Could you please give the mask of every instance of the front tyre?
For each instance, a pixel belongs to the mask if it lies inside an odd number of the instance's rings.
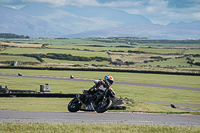
[[[109,98],[107,98],[105,102],[100,102],[96,105],[95,110],[97,113],[103,113],[108,110],[111,106],[112,104],[112,100]]]
[[[68,105],[68,111],[71,112],[75,112],[79,111],[79,106],[80,108],[79,101],[75,98],[71,100]]]

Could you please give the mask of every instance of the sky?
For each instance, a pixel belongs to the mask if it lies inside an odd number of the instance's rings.
[[[130,14],[137,14],[142,15],[146,17],[152,21],[152,23],[156,24],[167,25],[168,23],[175,22],[173,23],[185,22],[200,21],[200,0],[0,0],[0,5],[6,6],[17,9],[21,9],[20,8],[30,4],[41,4],[51,6],[60,7],[64,7],[70,5],[81,7],[86,6],[100,6],[107,7],[115,9],[122,10]]]

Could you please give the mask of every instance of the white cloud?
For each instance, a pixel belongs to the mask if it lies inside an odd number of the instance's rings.
[[[160,24],[163,23],[167,24],[167,22],[163,22],[162,18],[163,20],[170,11],[170,9],[168,9],[168,1],[160,0],[150,0],[148,1],[121,1],[113,2],[112,5],[117,9],[123,10],[131,14],[137,14],[142,15],[148,18],[154,23]],[[124,4],[119,4],[122,3]]]
[[[162,24],[167,24],[171,22],[190,21],[200,20],[199,13],[200,15],[200,0],[193,0],[195,4],[190,5],[190,7],[188,6],[184,6],[184,8],[178,8],[172,5],[177,3],[172,0],[107,0],[107,1],[103,3],[99,3],[100,0],[0,0],[0,4],[4,5],[8,5],[13,8],[17,8],[21,7],[26,4],[37,3],[49,4],[55,6],[65,6],[70,5],[82,7],[83,6],[103,6],[121,10],[125,11],[131,14],[137,14],[142,15],[150,19],[153,23]],[[186,5],[188,2],[191,3],[191,1],[184,0],[181,4]],[[169,6],[169,4],[171,5],[173,6]]]
[[[200,21],[200,12],[196,12],[198,13],[193,13],[192,15],[194,18],[198,18],[198,21]]]
[[[116,8],[125,8],[136,7],[141,6],[145,3],[142,1],[128,1],[124,0],[126,1],[118,1],[110,2],[102,4],[104,6]]]
[[[50,4],[56,6],[64,6],[68,5],[81,6],[95,6],[100,4],[95,0],[22,0],[25,1],[39,3],[45,3]]]
[[[148,1],[136,1],[138,2],[130,1],[119,1],[110,3],[111,7],[113,7],[117,9],[123,10],[131,14],[137,14],[142,15],[146,17],[156,24],[160,24],[165,25],[171,22],[178,22],[182,21],[189,22],[197,20],[200,20],[199,13],[200,15],[200,5],[198,4],[195,5],[195,6],[184,8],[170,8],[168,4],[169,4],[169,2],[165,0],[150,0]],[[200,0],[196,0],[196,1],[200,1]]]

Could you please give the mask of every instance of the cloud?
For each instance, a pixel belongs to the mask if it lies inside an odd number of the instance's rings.
[[[95,0],[15,0],[18,1],[20,4],[20,2],[23,3],[39,3],[48,4],[56,6],[64,6],[68,5],[81,6],[94,6],[100,4]]]
[[[117,1],[109,3],[109,4],[107,2],[107,7],[110,4],[111,7],[125,11],[131,14],[139,14],[144,16],[150,19],[153,23],[165,25],[171,22],[178,22],[183,21],[187,22],[196,21],[194,20],[200,21],[200,16],[199,18],[200,10],[200,0],[185,0],[181,1],[167,0],[147,0],[149,1],[141,0],[136,1],[132,0],[128,0],[124,1]],[[182,1],[182,5],[181,3]]]
[[[190,21],[200,20],[199,13],[200,15],[200,0],[148,0],[0,0],[0,4],[9,6],[13,8],[19,8],[23,6],[23,5],[32,4],[42,4],[54,6],[66,6],[70,5],[82,7],[83,6],[102,6],[121,10],[125,11],[131,14],[137,14],[142,15],[150,19],[153,23],[162,24],[167,24],[171,22]]]

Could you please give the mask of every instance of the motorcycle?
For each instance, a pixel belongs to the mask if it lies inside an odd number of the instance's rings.
[[[107,88],[105,91],[97,90],[94,94],[90,94],[88,90],[83,90],[83,94],[79,94],[77,94],[75,98],[70,101],[68,105],[68,110],[71,112],[76,112],[80,110],[83,111],[96,111],[98,113],[103,113],[109,109],[112,105],[112,100],[115,96],[115,92],[112,88]],[[80,100],[81,95],[85,98],[82,100]]]
[[[18,73],[18,76],[22,76],[22,74],[20,73]]]

